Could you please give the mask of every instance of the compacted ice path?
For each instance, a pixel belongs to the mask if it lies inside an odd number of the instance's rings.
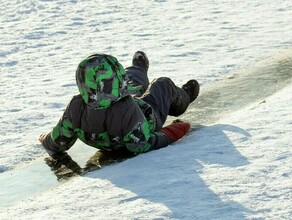
[[[41,157],[30,163],[23,166],[18,167],[14,169],[0,174],[0,181],[2,188],[0,192],[0,207],[6,207],[12,204],[17,201],[28,197],[32,195],[53,187],[59,183],[58,179],[54,174],[50,167],[45,163],[45,158]],[[96,151],[96,149],[85,146],[81,141],[77,141],[73,148],[71,148],[68,152],[81,167],[84,167],[87,161]]]
[[[202,88],[200,96],[190,107],[183,118],[192,123],[194,128],[216,122],[220,117],[245,106],[253,102],[264,102],[264,98],[274,93],[287,85],[291,82],[292,74],[292,51],[286,53],[258,63],[252,67],[238,71],[222,79],[209,84]],[[6,207],[11,205],[15,202],[55,186],[59,183],[56,177],[44,161],[44,158],[40,158],[30,163],[0,174],[1,189],[0,194],[0,208]],[[75,146],[70,149],[69,153],[76,162],[82,167],[90,157],[96,150],[92,148],[85,146],[80,141]]]
[[[288,52],[257,63],[257,64],[249,68],[240,70],[226,76],[222,79],[207,85],[202,88],[201,93],[197,100],[189,107],[189,111],[184,116],[187,120],[192,122],[193,126],[203,124],[215,122],[217,120],[222,116],[239,109],[255,101],[264,102],[264,98],[271,95],[277,91],[283,88],[291,82],[292,74],[292,51],[288,51]]]

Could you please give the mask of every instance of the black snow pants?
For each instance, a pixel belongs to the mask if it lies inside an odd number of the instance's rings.
[[[165,77],[161,77],[156,79],[149,85],[149,80],[146,72],[138,67],[132,66],[125,69],[127,75],[129,79],[129,84],[133,86],[141,85],[142,87],[136,94],[135,96],[140,98],[151,106],[153,110],[157,120],[156,130],[160,130],[165,122],[168,115],[173,116],[178,116],[184,113],[190,103],[190,99],[188,94],[182,89],[176,86],[173,81],[169,78]]]

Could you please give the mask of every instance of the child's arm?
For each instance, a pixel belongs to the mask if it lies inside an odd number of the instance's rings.
[[[161,129],[161,131],[157,132],[150,133],[146,121],[139,123],[135,129],[125,136],[124,140],[126,144],[127,149],[132,152],[137,154],[159,149],[167,146],[170,144],[175,142],[180,139],[188,132],[190,128],[190,124],[182,122],[176,123],[171,124]]]
[[[62,117],[58,123],[49,134],[42,134],[39,138],[39,140],[48,152],[49,154],[53,154],[59,152],[63,152],[69,149],[75,143],[77,139],[77,135],[74,132],[72,125],[72,123],[69,118],[68,106]]]

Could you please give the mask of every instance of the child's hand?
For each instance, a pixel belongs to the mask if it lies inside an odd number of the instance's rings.
[[[172,143],[182,138],[190,129],[190,125],[189,123],[181,122],[176,122],[162,128],[161,130],[167,137],[170,143]]]
[[[46,136],[46,133],[44,133],[40,135],[39,138],[40,143],[43,144],[44,140]]]

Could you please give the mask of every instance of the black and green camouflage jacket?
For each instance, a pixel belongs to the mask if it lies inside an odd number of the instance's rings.
[[[80,95],[78,95],[73,97],[66,109],[62,117],[58,123],[49,134],[47,134],[43,142],[44,147],[53,152],[66,151],[79,139],[86,144],[96,148],[109,150],[124,147],[130,151],[137,154],[167,146],[169,142],[166,136],[156,128],[156,120],[152,108],[142,100],[129,95],[115,103],[113,103],[111,107],[103,109],[92,109],[87,106]]]

